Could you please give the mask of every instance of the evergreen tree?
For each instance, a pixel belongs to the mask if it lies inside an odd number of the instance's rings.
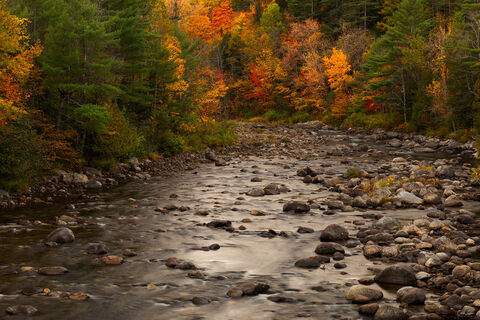
[[[424,58],[425,39],[431,27],[431,22],[428,18],[428,14],[423,0],[403,0],[393,15],[389,20],[386,34],[375,42],[364,66],[365,73],[368,79],[369,88],[377,93],[376,100],[385,104],[393,106],[402,114],[406,123],[410,118],[411,112],[410,107],[417,91],[417,86],[421,79],[422,71],[419,66],[419,59]]]

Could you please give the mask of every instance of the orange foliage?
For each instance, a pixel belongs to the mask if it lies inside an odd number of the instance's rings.
[[[213,31],[218,33],[222,35],[232,26],[233,20],[234,12],[230,5],[228,1],[223,1],[220,5],[212,10],[212,14],[211,23]]]
[[[188,34],[193,38],[208,42],[210,41],[213,35],[212,31],[212,27],[210,18],[206,15],[202,14],[194,14],[196,15],[189,16],[186,20],[186,25],[185,27]]]
[[[18,18],[7,11],[6,6],[6,0],[0,0],[0,128],[8,122],[26,113],[24,106],[24,102],[29,98],[30,93],[25,86],[31,75],[34,65],[34,58],[41,54],[42,49],[39,44],[29,47],[27,43],[29,38],[26,32],[25,24],[27,20]]]

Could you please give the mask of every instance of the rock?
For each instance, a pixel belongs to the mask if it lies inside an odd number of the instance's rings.
[[[403,285],[409,285],[416,286],[416,279],[415,274],[411,268],[403,266],[389,266],[381,271],[378,275],[375,276],[375,281],[378,283],[392,284]]]
[[[309,257],[307,258],[301,259],[295,262],[295,267],[301,268],[314,269],[319,268],[322,264],[330,262],[330,258],[325,256],[318,255],[316,256]]]
[[[372,301],[379,300],[383,298],[383,294],[381,290],[376,289],[361,285],[353,285],[349,290],[346,296],[347,301],[348,300],[353,300],[358,301],[358,296],[361,296],[367,298],[363,303],[367,303]]]
[[[264,189],[256,188],[254,188],[250,190],[245,194],[252,197],[261,197],[265,195]]]
[[[376,303],[369,303],[371,304],[366,304],[359,307],[359,310],[358,310],[360,314],[374,315],[378,309],[379,307],[380,306]]]
[[[445,207],[459,207],[463,206],[463,204],[461,200],[459,199],[457,195],[452,195],[445,199],[444,204]]]
[[[343,248],[340,244],[332,242],[323,242],[316,246],[315,253],[321,255],[332,255],[336,253],[336,252],[345,253],[344,249]]]
[[[227,296],[232,298],[244,296],[254,296],[260,294],[265,293],[269,290],[270,286],[267,284],[259,282],[246,282],[232,288],[227,292]]]
[[[297,230],[298,233],[303,233],[301,234],[310,233],[314,233],[314,229],[306,227],[300,226]]]
[[[108,265],[118,265],[123,263],[124,261],[125,260],[121,257],[113,255],[108,255],[110,256],[105,256],[99,259],[105,264]]]
[[[206,297],[195,297],[191,300],[193,304],[198,305],[205,305],[210,303],[211,302],[210,298]]]
[[[168,258],[165,264],[167,267],[176,269],[187,270],[192,270],[196,269],[196,266],[191,262],[190,262],[180,259],[173,257],[169,258]]]
[[[83,293],[76,293],[69,295],[69,297],[70,300],[81,301],[85,301],[89,299],[90,298],[87,294]]]
[[[84,184],[88,182],[88,177],[86,175],[78,173],[73,173],[72,178],[72,183],[77,184]]]
[[[394,227],[395,226],[399,225],[399,221],[396,219],[391,217],[385,216],[375,222],[375,226],[387,229],[390,229]]]
[[[403,287],[397,291],[397,298],[401,303],[405,303],[409,305],[417,305],[424,304],[426,298],[425,291],[421,289],[412,287]]]
[[[403,191],[402,191],[397,194],[397,199],[398,199],[404,203],[412,205],[419,205],[423,204],[423,200],[413,194],[409,192]]]
[[[53,231],[48,235],[47,240],[48,242],[63,243],[67,243],[72,242],[76,239],[75,238],[74,234],[71,229],[64,227],[60,227],[62,228],[58,228]]]
[[[97,190],[102,189],[103,186],[101,182],[97,180],[90,180],[85,184],[85,188],[89,190]]]
[[[378,309],[376,313],[375,312],[374,320],[406,320],[409,318],[407,314],[403,312],[403,310],[399,308],[388,305],[381,305]]]
[[[127,248],[128,249],[124,249],[122,253],[123,253],[124,256],[128,257],[132,257],[137,255],[137,253],[132,250]]]
[[[348,240],[349,236],[348,231],[343,227],[339,225],[335,224],[332,224],[328,226],[321,232],[320,239],[321,241],[328,242],[334,242],[339,241]]]
[[[455,177],[455,171],[452,166],[448,166],[444,165],[446,166],[439,166],[436,170],[436,175],[443,178],[451,178]]]
[[[339,209],[339,210],[343,209],[345,205],[344,204],[342,201],[338,200],[328,200],[324,203],[328,206],[329,209]]]
[[[208,227],[213,228],[227,228],[232,226],[232,225],[231,221],[227,220],[213,220],[207,224]]]
[[[304,202],[302,201],[290,201],[283,205],[283,211],[286,212],[293,211],[297,213],[302,213],[309,212],[310,210],[310,206]]]
[[[89,244],[86,250],[88,254],[99,254],[97,255],[106,254],[108,251],[108,249],[104,243],[93,243]]]
[[[65,268],[60,266],[54,266],[50,267],[43,267],[38,270],[38,272],[39,274],[51,276],[60,275],[64,274],[68,272],[68,269]]]
[[[308,176],[315,177],[317,174],[314,170],[309,167],[304,167],[306,168],[299,168],[297,171],[297,175],[301,177],[304,177],[308,175]]]
[[[354,207],[361,208],[368,208],[367,201],[362,198],[363,197],[358,196],[356,197],[355,197],[352,203],[353,208]]]
[[[29,316],[35,314],[38,310],[34,307],[30,305],[13,305],[15,306],[10,306],[5,309],[5,311],[7,314],[14,315],[20,315],[20,314]]]
[[[268,185],[263,189],[265,195],[277,195],[282,193],[286,193],[290,191],[286,186],[280,184],[274,183],[272,183]]]
[[[466,281],[467,283],[470,279],[471,281],[472,275],[471,269],[469,266],[465,265],[458,265],[453,269],[452,274],[453,278],[462,281]]]
[[[215,162],[217,159],[217,157],[214,151],[207,151],[205,154],[205,158],[210,161]]]
[[[276,303],[295,303],[296,301],[295,299],[288,297],[282,296],[278,296],[272,296],[268,297],[268,301],[269,300]]]
[[[460,312],[458,314],[459,318],[462,319],[469,319],[474,318],[475,314],[476,314],[476,310],[474,307],[470,306],[464,306]]]
[[[439,194],[433,193],[427,193],[423,198],[425,204],[441,204],[442,200],[442,199]]]
[[[219,167],[223,166],[227,166],[227,162],[223,159],[222,158],[218,158],[215,162],[215,166]]]
[[[346,263],[342,262],[338,262],[334,264],[334,268],[337,269],[343,269],[347,267]]]

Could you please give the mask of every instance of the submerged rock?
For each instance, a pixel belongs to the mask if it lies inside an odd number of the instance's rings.
[[[62,228],[58,228],[53,231],[48,235],[47,240],[48,242],[61,243],[59,244],[72,242],[76,239],[75,238],[73,231],[70,229],[65,227],[60,227]]]

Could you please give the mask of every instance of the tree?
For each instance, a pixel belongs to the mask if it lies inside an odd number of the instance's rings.
[[[374,43],[364,66],[365,75],[367,76],[369,89],[380,94],[375,97],[375,102],[395,106],[401,110],[405,123],[410,118],[411,112],[410,107],[415,96],[421,70],[419,70],[417,60],[424,56],[422,45],[426,42],[425,38],[432,26],[423,0],[403,0],[393,15],[388,21],[387,33]]]
[[[39,43],[30,46],[28,43],[29,37],[26,32],[26,28],[27,20],[18,18],[10,13],[6,6],[6,0],[0,0],[0,130],[9,120],[14,120],[26,113],[26,101],[31,96],[26,84],[32,73],[34,66],[34,60],[41,52],[42,48]]]
[[[232,25],[233,21],[233,17],[234,13],[232,8],[230,6],[228,1],[222,1],[220,5],[212,10],[212,15],[211,22],[213,31],[219,33],[222,37]]]
[[[285,28],[283,24],[283,18],[279,6],[275,1],[269,4],[261,16],[260,23],[263,29],[267,33],[272,33],[276,31],[282,33]]]

